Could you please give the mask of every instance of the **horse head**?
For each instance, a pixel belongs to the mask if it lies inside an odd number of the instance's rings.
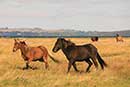
[[[63,38],[58,38],[56,42],[52,51],[55,52],[59,51],[60,49],[64,49],[68,47],[69,46],[75,46],[75,43],[71,42],[70,40],[66,40]]]
[[[21,41],[18,39],[14,39],[14,40],[13,52],[15,52],[22,47],[26,45],[25,41]]]

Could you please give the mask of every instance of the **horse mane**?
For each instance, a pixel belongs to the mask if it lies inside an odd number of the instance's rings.
[[[69,40],[67,40],[67,42],[69,45],[70,46],[74,46],[77,45],[73,42]]]
[[[73,42],[69,40],[67,40],[64,38],[57,38],[60,39],[62,41],[66,42],[68,46],[75,46],[77,45]]]
[[[24,41],[20,41],[20,43],[27,46],[26,42]]]

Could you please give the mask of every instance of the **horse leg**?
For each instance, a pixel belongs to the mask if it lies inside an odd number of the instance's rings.
[[[91,57],[91,58],[94,63],[96,69],[98,69],[98,64],[96,60],[96,57]]]
[[[69,73],[71,66],[74,62],[73,58],[72,57],[69,61],[68,65],[68,69],[67,73]]]
[[[47,69],[49,67],[47,59],[47,57],[42,58],[44,59],[45,67]]]
[[[26,63],[26,65],[25,69],[31,68],[32,69],[34,68],[30,66],[29,67],[29,63],[34,59],[32,57],[30,58],[29,59]]]
[[[29,67],[29,62],[27,60],[26,65],[23,69],[24,71],[24,69],[28,69]]]
[[[93,63],[88,59],[86,60],[85,60],[89,65],[86,70],[86,72],[89,72],[89,70]]]
[[[75,69],[75,71],[79,72],[79,71],[76,66],[76,63],[75,62],[72,64],[74,69]]]
[[[45,68],[47,69],[49,66],[47,60],[45,63]]]

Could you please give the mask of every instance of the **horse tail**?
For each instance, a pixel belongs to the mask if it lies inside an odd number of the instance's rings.
[[[53,57],[48,53],[49,56],[54,62],[59,63],[61,62]]]
[[[60,61],[51,56],[48,52],[46,48],[42,46],[37,46],[43,51],[45,51],[52,60],[57,63],[60,63]]]
[[[97,54],[97,58],[100,65],[103,70],[105,65],[106,68],[107,66],[107,65],[104,60],[103,60],[99,54],[98,52]]]

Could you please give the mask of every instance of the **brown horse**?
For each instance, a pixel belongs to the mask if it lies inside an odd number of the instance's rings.
[[[75,63],[77,61],[86,61],[89,65],[87,69],[86,68],[86,72],[88,72],[92,64],[91,60],[92,60],[96,68],[98,68],[98,64],[96,60],[97,59],[99,63],[100,64],[102,69],[104,69],[104,66],[108,66],[107,65],[104,61],[100,56],[98,52],[96,47],[91,44],[80,45],[76,45],[72,42],[64,39],[65,38],[58,38],[53,49],[51,50],[56,53],[58,51],[61,49],[65,55],[69,62],[68,65],[68,70],[67,72],[71,71],[70,70],[72,64],[75,70],[75,71],[79,71],[78,70]]]
[[[119,42],[124,42],[123,37],[118,34],[116,34],[116,41]]]
[[[95,37],[91,37],[91,39],[93,42],[97,42],[99,39],[96,35]]]
[[[56,62],[60,62],[59,61],[55,59],[48,53],[47,49],[43,46],[34,47],[30,47],[24,42],[26,41],[21,41],[17,39],[14,39],[15,42],[14,43],[13,52],[16,52],[19,48],[21,52],[21,56],[23,57],[24,61],[26,61],[26,67],[24,69],[32,68],[29,66],[29,63],[32,61],[38,61],[46,63],[45,64],[45,67],[47,70],[48,66],[48,58],[47,60],[48,56],[54,61]]]

